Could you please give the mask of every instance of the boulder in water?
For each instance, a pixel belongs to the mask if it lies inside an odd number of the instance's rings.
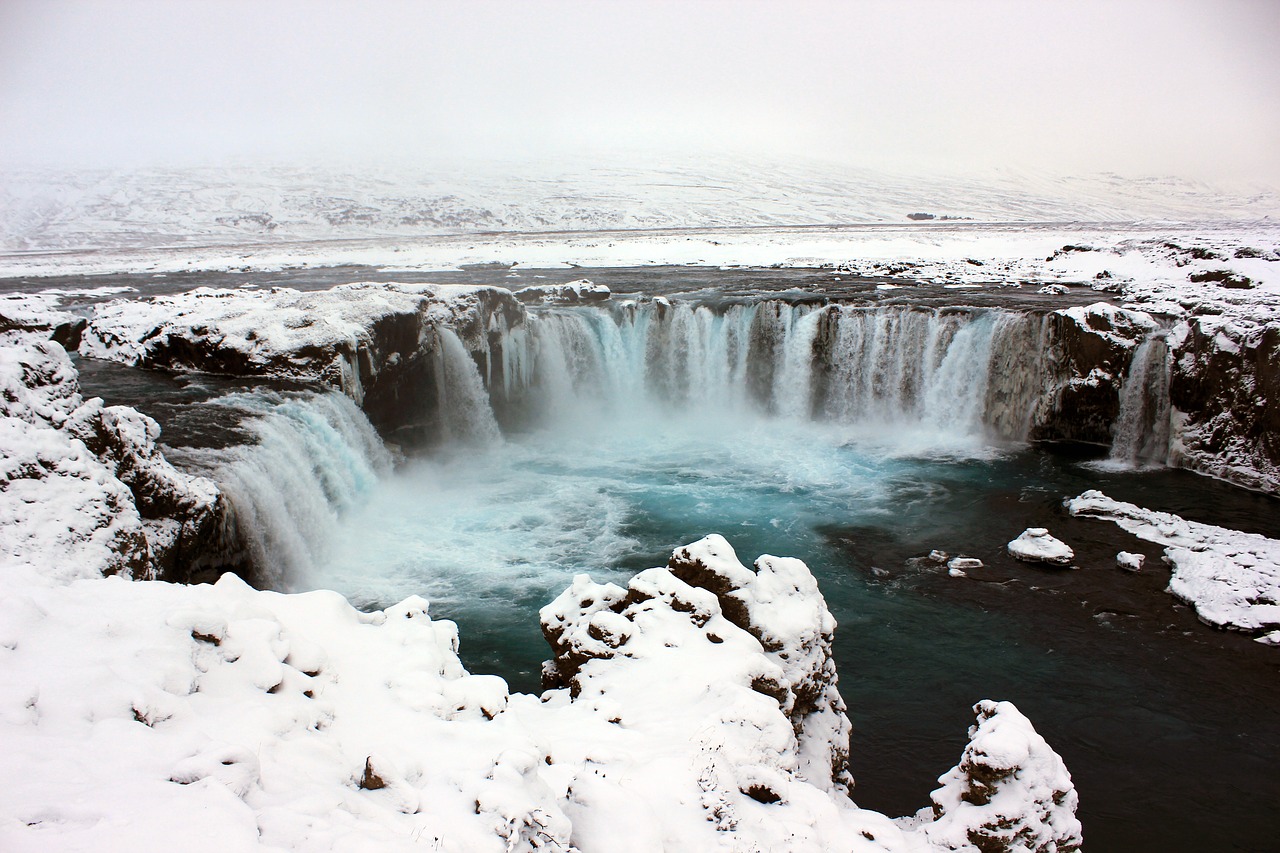
[[[1016,559],[1026,562],[1041,563],[1063,566],[1069,566],[1074,558],[1074,551],[1063,542],[1050,535],[1046,528],[1028,528],[1018,537],[1008,543],[1007,548],[1009,554]]]
[[[1082,848],[1082,829],[1075,814],[1079,800],[1064,762],[1012,703],[983,700],[975,705],[976,723],[969,730],[970,739],[959,764],[938,780],[943,785],[932,793],[934,822],[923,827],[934,850],[978,850],[987,853],[1012,853],[1016,851],[1043,853],[1071,853]]]
[[[1137,572],[1141,570],[1145,561],[1145,555],[1122,551],[1117,554],[1116,562],[1119,568],[1132,572]]]

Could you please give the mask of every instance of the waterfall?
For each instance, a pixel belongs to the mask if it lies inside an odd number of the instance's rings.
[[[491,444],[500,441],[501,435],[484,382],[474,360],[455,332],[447,327],[437,327],[436,334],[439,345],[436,349],[435,382],[442,438],[446,443]]]
[[[1168,346],[1164,333],[1157,332],[1148,336],[1135,350],[1125,379],[1121,387],[1119,414],[1113,426],[1113,440],[1109,460],[1120,465],[1140,467],[1151,465],[1161,466],[1167,464],[1170,449],[1171,415],[1169,396],[1170,370]]]
[[[271,589],[284,589],[323,559],[329,535],[339,515],[356,506],[382,476],[390,471],[392,460],[370,423],[349,398],[337,392],[283,396],[271,393],[230,395],[215,402],[242,410],[249,416],[242,426],[250,433],[252,442],[223,449],[190,452],[184,455],[219,484],[229,505],[230,538],[247,548],[253,563]]]
[[[504,412],[515,411],[542,423],[604,411],[620,414],[648,410],[772,415],[872,428],[918,427],[934,433],[997,440],[1026,441],[1047,389],[1048,324],[1044,316],[990,309],[924,309],[899,306],[797,305],[774,300],[719,308],[656,299],[633,301],[606,307],[557,307],[531,313],[526,329],[503,342],[502,387],[489,389]]]

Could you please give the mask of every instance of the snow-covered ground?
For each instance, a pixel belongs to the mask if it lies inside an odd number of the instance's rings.
[[[0,374],[8,402],[1,418],[0,738],[9,771],[0,782],[0,846],[7,850],[162,849],[179,836],[190,849],[688,850],[974,850],[1017,836],[1035,849],[1076,850],[1075,792],[1060,759],[1011,704],[981,701],[967,751],[919,816],[898,821],[855,807],[844,794],[843,758],[849,727],[830,662],[831,619],[811,574],[800,560],[764,557],[747,569],[718,536],[696,542],[622,587],[581,578],[543,611],[554,688],[541,697],[512,694],[498,677],[468,675],[459,663],[457,630],[414,597],[382,612],[361,614],[335,594],[256,592],[232,577],[201,587],[134,580],[177,533],[144,516],[140,503],[157,482],[193,505],[218,499],[210,483],[176,473],[158,454],[148,418],[81,398],[64,351],[43,339],[76,318],[60,308],[61,290],[7,296]],[[830,267],[832,277],[884,277],[886,287],[1083,286],[1168,324],[1173,348],[1198,324],[1223,352],[1240,352],[1280,328],[1280,229],[1268,222],[1021,225],[901,221],[914,211],[987,220],[1256,219],[1277,210],[1273,195],[1228,200],[1194,187],[1116,182],[1008,186],[938,182],[927,193],[863,175],[842,185],[801,169],[743,176],[674,167],[659,178],[589,172],[578,181],[537,177],[422,181],[416,185],[359,175],[318,193],[308,172],[58,177],[31,175],[3,184],[1,277],[260,269],[360,263],[393,274],[488,263],[532,267],[667,265]],[[246,359],[320,339],[328,347],[351,345],[378,316],[423,309],[430,285],[325,295],[206,292],[146,303],[132,300],[99,308],[86,345],[119,358],[138,336],[166,323],[229,337]],[[1171,589],[1210,622],[1260,631],[1276,626],[1276,543],[1083,494],[1081,508],[1164,544],[1175,571]],[[643,228],[660,230],[559,234],[458,234],[480,228],[531,230]],[[788,226],[872,220],[902,224],[801,228]],[[132,455],[90,445],[106,434]],[[266,324],[250,304],[283,310]],[[360,396],[345,374],[334,384]]]
[[[689,228],[903,222],[912,214],[983,221],[1092,221],[1257,219],[1280,212],[1280,194],[1270,190],[1219,188],[1172,178],[1127,179],[1108,174],[1065,177],[1002,170],[978,177],[902,175],[819,162],[738,159],[640,160],[605,162],[408,165],[394,168],[343,169],[325,165],[123,171],[10,172],[0,183],[0,248],[10,251],[342,239],[356,237],[400,237],[488,231],[561,231],[650,228]]]

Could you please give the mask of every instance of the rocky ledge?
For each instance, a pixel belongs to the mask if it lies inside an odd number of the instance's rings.
[[[6,436],[0,445],[4,468],[0,475],[1,510],[0,549],[8,560],[35,566],[43,576],[65,579],[117,573],[133,577],[165,577],[182,581],[201,568],[199,556],[211,551],[222,513],[217,486],[207,479],[189,476],[175,469],[156,448],[160,429],[154,420],[126,406],[105,406],[100,398],[83,399],[70,357],[58,342],[35,339],[0,349],[0,427]]]
[[[431,432],[430,422],[437,417],[437,388],[442,381],[442,336],[455,336],[478,363],[482,376],[501,382],[502,342],[507,331],[523,323],[524,309],[508,290],[492,287],[360,283],[312,293],[277,287],[267,291],[199,288],[179,295],[116,301],[98,308],[85,331],[80,353],[136,366],[310,381],[341,390],[358,403],[383,434],[411,443]]]

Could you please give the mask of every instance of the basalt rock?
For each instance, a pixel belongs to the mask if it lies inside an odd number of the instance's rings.
[[[1280,492],[1280,325],[1245,325],[1214,317],[1197,317],[1175,330],[1170,395],[1171,404],[1180,414],[1180,444],[1174,448],[1174,461],[1182,466],[1267,492]]]
[[[1112,437],[1111,431],[1120,409],[1120,388],[1129,369],[1134,351],[1146,335],[1158,327],[1146,313],[1115,308],[1104,302],[1088,306],[1068,309],[1051,314],[1052,384],[1056,386],[1055,402],[1031,430],[1034,439],[1067,440],[1109,444]]]
[[[142,300],[122,300],[100,308],[85,333],[83,353],[141,367],[292,379],[338,388],[358,403],[383,435],[411,445],[426,441],[438,416],[440,334],[455,334],[476,361],[482,376],[492,383],[502,382],[502,345],[507,332],[523,322],[524,308],[503,288],[365,283],[339,286],[319,293],[280,288],[264,291],[198,289],[182,294]]]

